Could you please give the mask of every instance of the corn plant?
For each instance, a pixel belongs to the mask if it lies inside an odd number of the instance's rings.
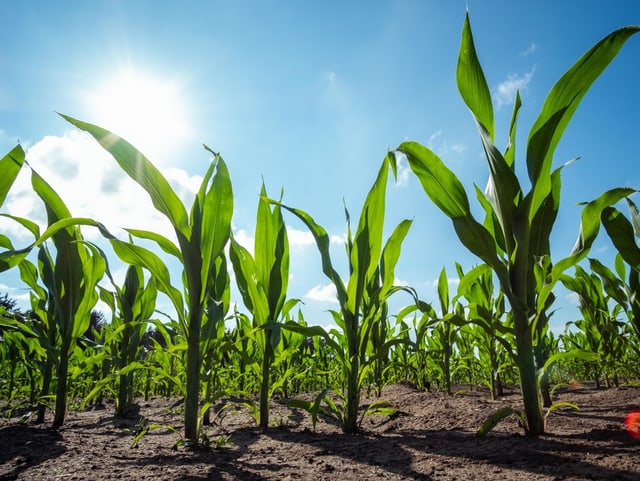
[[[615,300],[624,307],[630,323],[637,338],[640,339],[640,249],[636,240],[640,237],[640,211],[633,201],[626,199],[630,215],[630,221],[618,210],[612,207],[602,212],[602,223],[618,252],[615,261],[616,277],[606,272],[596,264],[591,267],[601,275],[607,286],[618,285],[617,289],[610,288],[610,293]],[[627,274],[627,265],[629,269]]]
[[[12,249],[2,252],[3,263],[2,268],[6,268],[26,262],[25,258],[34,246],[39,248],[40,275],[46,287],[51,316],[48,320],[49,353],[56,358],[49,358],[49,367],[54,361],[57,368],[56,398],[53,424],[54,428],[60,427],[64,421],[68,389],[68,376],[69,362],[77,340],[88,328],[91,312],[98,299],[97,285],[106,272],[106,261],[96,249],[84,242],[79,227],[67,224],[72,217],[64,202],[45,180],[32,169],[31,181],[33,190],[44,203],[51,234],[39,236],[39,227],[34,223],[26,219],[11,217],[20,223],[35,235],[38,241],[27,248],[16,251]],[[55,256],[42,245],[50,235],[55,247]],[[28,268],[20,270],[22,275],[33,275],[33,271]],[[64,228],[51,228],[58,222],[65,224]]]
[[[318,335],[323,337],[338,361],[346,388],[335,393],[341,398],[342,404],[338,405],[329,398],[325,398],[345,433],[355,433],[358,428],[358,411],[360,403],[360,393],[375,356],[368,356],[366,348],[376,323],[381,322],[387,299],[400,288],[394,286],[394,269],[399,257],[401,244],[409,230],[412,220],[403,220],[394,230],[383,247],[383,231],[385,208],[385,197],[390,159],[388,155],[383,162],[376,179],[366,198],[355,234],[351,230],[348,210],[345,209],[347,224],[347,251],[349,271],[347,284],[335,269],[331,258],[329,237],[325,229],[319,225],[304,211],[283,205],[283,207],[298,217],[309,229],[314,237],[321,256],[323,272],[335,286],[341,311],[332,311],[334,321],[340,330],[335,332],[335,339],[321,327],[300,327],[292,323],[287,323],[286,327],[308,335]]]
[[[275,355],[275,351],[280,343],[282,322],[289,311],[298,301],[286,299],[289,273],[289,248],[286,227],[283,220],[280,206],[276,205],[272,208],[267,198],[266,190],[263,183],[258,208],[253,256],[232,237],[230,245],[230,257],[236,276],[237,284],[245,305],[252,312],[254,329],[258,329],[253,336],[261,354],[260,393],[260,427],[266,428],[269,423],[270,374]]]
[[[147,269],[156,280],[158,289],[169,297],[176,311],[180,328],[186,343],[185,438],[197,443],[199,438],[198,423],[203,330],[207,329],[210,307],[220,300],[215,297],[221,264],[219,260],[230,236],[233,205],[233,195],[228,169],[220,155],[205,147],[215,157],[204,176],[189,213],[167,180],[148,159],[124,139],[100,127],[62,115],[71,124],[93,136],[107,152],[111,154],[123,170],[148,193],[155,208],[167,218],[172,225],[178,244],[157,233],[133,229],[127,230],[132,236],[154,242],[166,253],[174,257],[182,264],[184,289],[183,293],[172,284],[168,269],[158,255],[140,246],[118,240],[96,222],[85,222],[102,228],[103,234],[108,237],[116,253],[123,262]]]
[[[280,390],[284,398],[289,398],[293,395],[301,392],[304,384],[311,384],[313,380],[313,375],[321,369],[321,365],[317,365],[313,356],[316,351],[313,338],[308,338],[302,334],[281,328],[281,342],[275,347],[273,364],[274,378],[270,390],[271,396]],[[301,326],[307,325],[301,310],[299,308],[296,323]],[[286,321],[293,321],[290,314]]]
[[[28,312],[25,316],[17,307],[17,301],[11,298],[5,293],[0,299],[0,369],[2,373],[0,377],[0,392],[6,391],[6,399],[11,403],[14,399],[25,398],[33,404],[38,396],[37,385],[40,378],[39,364],[44,356],[44,350],[38,341],[37,335],[33,329],[33,321]],[[28,388],[28,394],[24,390]]]
[[[403,380],[413,383],[419,390],[430,390],[434,379],[435,366],[431,354],[431,330],[437,321],[436,311],[430,306],[423,306],[419,317],[417,305],[408,305],[397,314],[398,322],[401,326],[399,334],[405,341],[394,350],[393,364],[404,374]],[[413,314],[410,324],[404,317]]]
[[[495,293],[492,271],[488,265],[482,264],[469,271],[466,275],[462,276],[458,291],[468,302],[467,309],[467,320],[472,326],[471,333],[474,337],[481,365],[488,371],[488,385],[493,399],[503,394],[502,372],[509,363],[509,358],[513,357],[513,327],[508,322],[510,318],[506,316],[505,309],[504,294],[501,292]]]
[[[432,349],[430,354],[434,357],[438,354],[438,363],[441,369],[445,391],[448,395],[452,395],[452,357],[454,354],[454,348],[458,334],[459,328],[465,324],[465,314],[463,305],[459,303],[459,296],[457,295],[451,300],[449,296],[448,281],[446,270],[444,267],[439,275],[438,284],[438,294],[441,316],[436,322],[431,332]],[[458,274],[462,274],[461,268],[457,264]]]
[[[598,275],[593,272],[589,273],[579,266],[575,266],[575,276],[562,276],[561,280],[567,288],[577,294],[579,301],[579,310],[583,318],[567,324],[576,327],[583,335],[583,349],[590,351],[599,355],[599,367],[605,375],[605,380],[608,385],[612,378],[615,385],[619,385],[616,372],[626,347],[623,341],[622,334],[624,323],[618,319],[622,306],[616,302],[611,306],[612,297],[605,291],[604,282]],[[609,292],[613,287],[611,281],[615,279],[611,272],[597,261],[591,259],[591,264],[602,273],[606,275],[605,280],[609,285]],[[599,386],[599,378],[595,383]]]
[[[503,154],[494,144],[494,115],[490,91],[478,59],[467,14],[464,23],[456,76],[458,88],[477,125],[489,168],[489,179],[485,193],[476,187],[476,195],[485,214],[485,221],[480,224],[472,214],[467,194],[461,182],[436,154],[426,147],[415,142],[405,142],[398,147],[397,152],[404,154],[427,195],[452,221],[456,234],[464,246],[492,268],[511,307],[514,325],[517,361],[526,416],[527,433],[538,435],[544,432],[544,419],[540,402],[540,393],[534,347],[544,334],[548,320],[546,312],[549,306],[553,288],[562,272],[579,261],[586,255],[598,232],[600,214],[604,208],[614,204],[631,193],[632,189],[615,189],[604,194],[584,207],[579,237],[570,255],[553,266],[550,257],[550,236],[559,208],[561,188],[560,168],[552,169],[554,151],[583,96],[616,55],[627,39],[638,31],[640,27],[626,27],[611,33],[580,58],[551,89],[538,116],[531,129],[526,147],[526,161],[530,190],[525,192],[515,170],[516,123],[521,104],[520,94],[516,96],[506,149]]]
[[[129,265],[121,288],[112,282],[115,292],[102,288],[100,292],[101,298],[112,310],[112,320],[105,337],[105,347],[110,351],[117,384],[116,409],[116,415],[125,417],[133,405],[134,397],[134,371],[122,372],[125,368],[140,359],[141,347],[141,342],[147,328],[147,324],[154,312],[156,303],[157,291],[154,278],[150,278],[146,284],[141,266]]]
[[[30,303],[31,309],[29,316],[32,321],[32,328],[36,338],[44,353],[40,362],[40,369],[42,378],[36,422],[43,423],[45,418],[46,410],[46,405],[44,401],[51,393],[53,377],[53,371],[56,363],[57,355],[56,347],[58,340],[58,333],[55,315],[55,292],[49,289],[45,280],[50,280],[52,277],[50,273],[53,269],[52,258],[47,245],[43,245],[38,249],[37,258],[37,265],[25,258],[18,266],[21,280],[30,288]]]

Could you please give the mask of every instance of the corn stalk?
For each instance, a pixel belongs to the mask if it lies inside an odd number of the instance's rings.
[[[236,276],[237,284],[245,305],[253,315],[253,326],[256,330],[254,339],[261,352],[260,399],[259,424],[263,429],[269,425],[270,374],[276,351],[281,339],[282,316],[287,314],[297,301],[287,302],[286,297],[289,273],[289,248],[286,227],[283,220],[280,205],[275,205],[272,211],[263,183],[258,208],[253,256],[232,237],[230,245],[230,257]]]
[[[323,272],[335,286],[340,307],[340,312],[333,312],[333,319],[342,331],[337,333],[337,341],[321,327],[303,327],[291,322],[286,324],[286,328],[308,335],[320,335],[332,349],[341,367],[346,389],[338,395],[345,401],[341,407],[331,403],[331,410],[335,413],[345,433],[355,433],[358,428],[358,413],[361,389],[364,381],[372,367],[375,356],[367,356],[367,347],[374,325],[384,317],[386,303],[389,297],[400,288],[393,286],[395,266],[399,258],[401,245],[413,221],[404,220],[396,227],[383,247],[383,231],[385,208],[385,195],[390,159],[389,155],[383,162],[376,179],[366,198],[356,231],[352,234],[348,212],[345,208],[347,223],[347,249],[349,272],[347,284],[332,265],[329,237],[325,229],[319,225],[304,211],[283,205],[283,207],[298,217],[309,229],[314,237],[321,256]],[[378,346],[381,352],[385,351],[385,346]],[[391,167],[395,169],[395,163],[391,162]]]
[[[472,214],[467,194],[460,180],[430,149],[415,142],[404,142],[396,150],[407,157],[410,166],[428,196],[452,221],[456,234],[464,246],[490,266],[498,279],[512,310],[518,364],[528,432],[535,435],[544,433],[544,420],[540,400],[540,394],[534,348],[544,334],[548,321],[546,311],[552,300],[552,290],[562,272],[579,261],[586,255],[598,232],[600,214],[604,208],[614,204],[631,193],[632,189],[615,189],[604,194],[583,208],[579,237],[571,253],[555,265],[551,265],[549,240],[559,207],[561,187],[560,168],[552,169],[554,151],[564,131],[585,93],[613,59],[628,38],[639,31],[640,27],[626,27],[611,33],[580,58],[551,89],[529,134],[526,152],[526,161],[530,190],[525,192],[515,170],[516,123],[521,103],[519,92],[516,96],[506,149],[503,154],[494,144],[494,119],[491,95],[478,59],[467,14],[464,23],[456,75],[458,88],[477,124],[489,169],[489,179],[485,193],[476,188],[476,195],[485,213],[484,223],[479,223]]]
[[[207,321],[208,308],[216,302],[218,271],[222,265],[218,259],[225,254],[223,250],[230,236],[233,201],[231,182],[227,167],[220,155],[205,147],[214,157],[204,177],[189,214],[184,205],[163,175],[148,159],[124,139],[100,127],[62,115],[65,119],[78,128],[91,134],[114,158],[123,170],[148,193],[155,208],[171,222],[178,244],[157,233],[128,228],[129,233],[136,237],[154,242],[165,252],[177,259],[183,266],[184,295],[172,284],[167,267],[157,255],[149,250],[137,245],[121,241],[111,235],[95,221],[86,223],[98,226],[110,241],[114,250],[123,262],[147,269],[155,279],[159,290],[168,296],[176,311],[180,328],[186,340],[185,438],[194,443],[198,443],[199,427],[200,372],[202,359],[201,342]]]

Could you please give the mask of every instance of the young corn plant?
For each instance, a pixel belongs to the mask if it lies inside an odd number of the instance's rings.
[[[624,323],[617,318],[623,307],[619,304],[610,305],[612,299],[606,292],[601,278],[595,273],[589,273],[577,265],[574,276],[561,276],[561,282],[570,290],[577,294],[579,301],[579,310],[583,318],[572,323],[583,335],[583,349],[598,355],[598,371],[601,371],[608,386],[613,379],[614,384],[618,386],[617,370],[626,347],[622,335]],[[597,375],[596,384],[599,386],[601,376]]]
[[[603,211],[601,219],[607,233],[618,251],[615,262],[615,270],[618,278],[606,272],[596,264],[592,263],[592,269],[599,274],[610,288],[610,294],[625,310],[636,337],[640,340],[640,248],[637,243],[640,236],[640,211],[633,201],[626,199],[630,215],[630,221],[618,210],[612,207]],[[627,265],[630,270],[627,274]],[[614,285],[619,287],[613,290]]]
[[[20,268],[22,277],[35,275],[25,258],[33,247],[39,247],[39,255],[40,275],[46,287],[50,316],[47,320],[47,339],[51,344],[47,346],[50,357],[47,370],[56,365],[57,373],[53,427],[58,428],[64,423],[68,390],[69,363],[78,339],[88,328],[92,310],[98,299],[97,285],[106,272],[106,261],[99,252],[84,241],[79,227],[71,225],[58,229],[53,227],[58,221],[66,225],[72,218],[68,208],[54,190],[36,171],[32,169],[31,181],[33,190],[41,199],[45,206],[51,239],[55,247],[55,256],[42,244],[50,236],[46,233],[40,236],[38,226],[33,222],[26,219],[11,217],[29,230],[38,240],[26,249],[16,250],[10,249],[1,253],[0,271],[25,262],[24,267]],[[49,385],[50,381],[44,380],[44,386]],[[29,282],[36,281],[33,276]]]
[[[381,322],[388,298],[401,288],[394,286],[394,269],[399,258],[401,245],[413,221],[404,220],[397,226],[383,247],[383,229],[385,209],[385,194],[390,162],[395,174],[395,164],[388,155],[383,162],[376,179],[366,198],[355,234],[351,230],[348,212],[345,208],[347,223],[347,249],[349,272],[347,284],[335,269],[331,258],[329,237],[325,229],[319,225],[304,211],[283,205],[282,207],[294,214],[308,227],[314,237],[321,256],[323,272],[335,286],[340,307],[340,312],[332,312],[334,321],[340,327],[335,338],[320,327],[303,327],[289,321],[284,327],[309,335],[318,335],[325,339],[326,344],[331,347],[342,372],[342,377],[346,385],[344,391],[335,393],[344,401],[340,406],[326,396],[325,400],[346,434],[358,431],[358,414],[361,390],[371,368],[376,355],[367,355],[367,346],[376,323]],[[379,350],[384,351],[384,346],[378,346]]]
[[[142,338],[147,329],[147,324],[154,312],[156,304],[157,292],[154,277],[149,278],[146,285],[142,268],[138,266],[130,265],[127,269],[122,287],[117,286],[113,281],[115,293],[104,288],[100,290],[101,298],[112,310],[112,320],[107,332],[105,343],[105,347],[110,351],[117,385],[116,408],[116,415],[125,417],[133,406],[134,398],[134,371],[122,371],[135,362],[140,360]]]
[[[488,385],[493,399],[503,395],[503,385],[501,372],[508,361],[504,357],[513,357],[512,343],[513,339],[513,327],[507,324],[508,319],[505,312],[505,306],[504,295],[501,291],[496,295],[494,291],[494,278],[489,265],[481,264],[462,276],[458,289],[459,294],[468,301],[467,310],[467,321],[475,326],[472,330],[481,363],[489,373]]]
[[[281,341],[281,330],[283,322],[290,310],[298,301],[294,299],[286,300],[289,272],[289,248],[286,227],[283,220],[280,205],[273,206],[268,202],[266,190],[263,183],[258,208],[253,256],[231,236],[230,257],[236,276],[237,284],[245,305],[253,315],[253,328],[257,330],[254,337],[261,355],[259,427],[266,428],[269,424],[270,377],[276,350]]]
[[[534,436],[544,433],[544,419],[540,398],[540,393],[534,349],[538,341],[544,334],[548,320],[546,312],[552,299],[552,290],[562,272],[579,261],[586,255],[598,232],[600,214],[604,208],[613,205],[634,191],[630,189],[619,188],[607,192],[583,208],[579,237],[571,253],[555,265],[551,263],[549,238],[559,209],[561,186],[560,168],[552,169],[554,151],[576,109],[589,88],[615,57],[628,38],[640,30],[640,26],[626,27],[612,32],[580,58],[551,89],[529,134],[526,150],[526,163],[530,190],[524,191],[525,181],[518,178],[515,170],[516,122],[521,103],[519,92],[516,96],[506,149],[503,154],[495,145],[494,115],[491,94],[477,56],[468,15],[464,22],[456,76],[458,88],[477,125],[489,168],[489,179],[485,193],[476,187],[476,195],[485,214],[484,223],[478,222],[472,213],[466,191],[458,178],[434,152],[417,142],[405,142],[398,147],[397,152],[406,156],[410,166],[428,196],[452,221],[456,234],[463,245],[492,268],[511,307],[515,333],[516,353],[526,417],[526,431]]]
[[[465,317],[464,308],[459,302],[459,295],[450,300],[447,272],[443,267],[439,276],[437,289],[440,306],[440,317],[434,320],[435,324],[431,331],[432,350],[429,354],[433,357],[438,356],[437,363],[440,367],[442,374],[444,389],[447,395],[452,395],[452,358],[454,355],[455,345],[460,327],[466,323]],[[460,266],[457,266],[459,275],[461,272]]]
[[[17,301],[4,294],[0,299],[0,393],[4,393],[4,397],[7,401],[7,406],[18,406],[12,401],[35,403],[38,395],[37,385],[40,378],[40,372],[39,365],[44,357],[44,350],[38,341],[38,337],[33,328],[33,321],[29,316],[22,313],[17,307]]]
[[[231,182],[227,166],[220,155],[205,147],[213,156],[213,160],[204,176],[189,213],[183,203],[162,174],[147,158],[124,139],[98,126],[62,115],[69,123],[93,136],[106,151],[110,153],[124,171],[148,193],[155,208],[167,218],[173,227],[177,243],[157,233],[128,228],[129,233],[135,237],[154,242],[166,253],[174,257],[183,265],[183,293],[172,284],[168,268],[158,255],[143,247],[117,239],[96,222],[84,221],[88,224],[96,225],[110,241],[115,252],[123,262],[147,269],[155,279],[159,291],[167,295],[176,311],[181,332],[186,342],[186,361],[185,424],[185,438],[197,444],[199,437],[198,421],[199,417],[200,375],[203,352],[202,347],[210,321],[218,321],[209,317],[218,310],[213,307],[218,301],[220,279],[227,275],[225,264],[220,261],[230,236],[233,205],[233,196]]]

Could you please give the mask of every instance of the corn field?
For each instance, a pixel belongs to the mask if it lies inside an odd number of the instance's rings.
[[[552,259],[549,241],[561,201],[561,167],[554,167],[554,150],[584,95],[639,27],[627,27],[614,31],[584,54],[554,85],[528,135],[525,156],[527,178],[517,176],[515,148],[520,97],[516,99],[505,150],[496,146],[493,106],[467,17],[464,22],[456,75],[458,89],[477,126],[489,169],[487,188],[474,191],[483,219],[473,215],[468,192],[443,160],[425,146],[409,140],[385,154],[357,218],[345,207],[347,271],[338,272],[326,229],[302,208],[291,206],[262,186],[257,206],[255,244],[252,253],[235,239],[231,227],[234,209],[233,170],[220,153],[205,147],[212,160],[192,203],[186,206],[156,166],[122,137],[95,125],[62,114],[72,126],[93,136],[127,175],[144,189],[155,209],[171,223],[173,237],[130,227],[126,241],[115,236],[97,219],[74,217],[56,191],[27,162],[20,144],[0,159],[0,206],[21,170],[30,170],[32,187],[47,215],[47,226],[2,213],[33,236],[30,245],[15,245],[8,235],[0,232],[0,272],[16,269],[30,296],[30,308],[21,310],[7,293],[0,297],[0,397],[5,415],[29,407],[35,421],[43,424],[49,411],[55,428],[63,427],[67,412],[113,399],[116,415],[126,417],[140,400],[156,396],[184,399],[184,443],[193,447],[208,442],[205,429],[220,412],[220,401],[234,399],[263,430],[273,425],[269,406],[274,397],[309,413],[316,423],[329,418],[345,433],[357,433],[367,415],[395,416],[396,408],[382,396],[384,386],[406,382],[421,390],[453,393],[453,385],[483,391],[498,399],[508,386],[520,386],[524,410],[516,412],[527,435],[544,435],[546,414],[562,406],[553,401],[556,388],[576,380],[608,386],[636,383],[640,377],[640,211],[629,197],[636,190],[622,186],[599,194],[583,206],[577,241],[567,258]],[[436,299],[422,299],[413,287],[395,284],[396,270],[404,239],[411,234],[412,220],[404,219],[388,231],[384,221],[387,187],[395,179],[400,158],[405,158],[427,197],[448,217],[461,244],[477,257],[477,265],[466,271],[453,258],[441,267]],[[319,254],[317,267],[335,287],[339,307],[326,315],[336,327],[329,330],[306,322],[302,302],[288,296],[289,252],[286,217],[300,220],[313,236]],[[558,285],[576,294],[581,316],[558,334],[549,327]],[[618,251],[613,266],[590,256],[590,248],[602,229]],[[83,236],[83,229],[95,229],[110,247],[106,250]],[[168,298],[174,311],[169,316],[157,310],[158,296]],[[118,261],[126,266],[124,281],[118,283],[110,267]],[[178,261],[182,271],[179,279],[170,277],[169,263]],[[232,279],[243,304],[232,304]],[[360,401],[365,392],[377,399],[363,408]],[[498,412],[486,429],[515,410]],[[454,292],[448,280],[454,271],[459,281]],[[96,311],[98,300],[110,307],[107,313]],[[407,307],[390,310],[401,299]]]

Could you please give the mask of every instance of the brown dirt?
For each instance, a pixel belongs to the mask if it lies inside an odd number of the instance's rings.
[[[581,412],[556,410],[548,418],[548,434],[537,438],[525,436],[513,416],[502,422],[485,438],[475,437],[475,431],[485,418],[502,406],[519,406],[519,395],[515,392],[494,402],[481,392],[460,392],[450,398],[441,393],[425,393],[404,385],[386,387],[383,396],[409,415],[390,419],[376,416],[364,419],[361,435],[346,435],[326,420],[319,420],[314,433],[307,413],[287,408],[275,400],[272,405],[272,427],[263,432],[256,428],[246,410],[230,411],[220,425],[208,428],[209,437],[230,436],[230,444],[220,449],[194,451],[173,447],[180,435],[164,429],[153,430],[141,440],[137,448],[130,447],[134,436],[124,428],[134,429],[139,418],[129,419],[114,418],[112,405],[83,412],[70,411],[65,426],[57,431],[15,418],[0,420],[0,480],[17,480],[189,480],[400,480],[640,480],[640,442],[633,439],[625,432],[624,419],[627,413],[640,407],[640,388],[628,387],[598,390],[584,385],[558,391],[556,400],[577,403]],[[169,424],[181,430],[180,404],[174,400],[155,399],[141,403],[139,413],[150,423]]]

